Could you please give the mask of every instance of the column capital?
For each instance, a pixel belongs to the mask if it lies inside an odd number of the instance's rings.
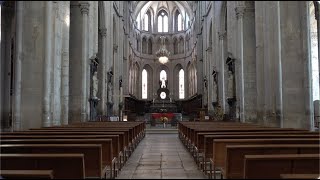
[[[223,40],[226,36],[227,32],[226,34],[226,31],[221,31],[223,32],[218,32],[219,40]]]
[[[107,34],[107,29],[105,28],[99,28],[99,32],[101,36],[105,37]]]
[[[235,8],[236,16],[237,19],[242,19],[244,15],[246,7],[244,6],[239,6]]]
[[[315,19],[319,21],[319,5],[320,3],[317,1],[313,1],[315,9]]]
[[[80,5],[80,9],[82,14],[88,14],[89,12],[89,3],[85,2],[87,3],[79,3]]]

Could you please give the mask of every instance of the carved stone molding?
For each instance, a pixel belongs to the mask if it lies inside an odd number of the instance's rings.
[[[100,28],[99,31],[100,35],[105,37],[106,35],[107,37],[107,29],[105,28]]]
[[[245,11],[246,7],[244,6],[238,6],[240,7],[236,7],[235,10],[237,19],[239,19],[243,18]]]
[[[224,32],[218,32],[219,40],[224,40],[224,38],[225,38],[227,33],[225,32],[227,31],[222,31]]]
[[[89,12],[89,3],[80,3],[80,9],[82,14],[88,14]]]
[[[116,51],[117,51],[118,47],[118,45],[114,44],[113,46],[113,50]]]

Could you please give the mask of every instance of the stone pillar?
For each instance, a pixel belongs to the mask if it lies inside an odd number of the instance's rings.
[[[319,8],[320,10],[320,5],[319,1],[312,1],[316,4],[314,4],[315,8],[315,18],[317,21],[317,30],[318,46],[318,64],[319,78],[320,76],[320,59],[319,61],[320,53],[320,15]],[[319,122],[320,122],[320,121],[319,121],[319,117],[317,117],[318,119],[315,119],[316,122]],[[320,112],[320,107],[319,105],[317,111]],[[320,87],[320,77],[319,79],[319,89]],[[319,92],[320,94],[320,91]]]
[[[61,106],[62,104],[61,111],[62,124],[65,125],[69,124],[68,123],[69,116],[69,42],[70,38],[69,37],[70,27],[70,2],[65,4],[69,7],[66,7],[67,11],[65,15],[66,17],[65,16],[66,21],[63,26],[63,30],[62,53],[62,74],[61,91],[62,99]]]
[[[257,100],[256,93],[256,57],[255,22],[255,11],[254,2],[246,1],[240,4],[236,9],[237,18],[238,24],[238,33],[237,54],[238,62],[237,66],[236,75],[238,76],[239,90],[238,92],[240,96],[238,97],[240,100],[240,122],[248,122],[255,123],[256,119],[257,110],[256,106]]]
[[[108,73],[111,69],[112,71],[114,70],[110,68],[113,66],[113,33],[112,29],[113,25],[113,18],[112,14],[113,10],[113,1],[105,1],[106,13],[106,27],[109,27],[109,31],[105,32],[107,33],[106,39],[109,41],[106,41],[106,58],[105,63],[106,69],[105,76],[108,80]],[[109,108],[107,108],[106,114],[108,115],[112,114],[112,112]],[[106,86],[107,90],[109,87]],[[107,112],[110,111],[111,111],[111,112]]]
[[[52,105],[51,109],[52,113],[52,124],[53,126],[57,126],[61,125],[61,104],[61,93],[62,73],[61,75],[62,67],[61,69],[62,61],[61,47],[62,43],[62,33],[63,35],[62,29],[63,23],[60,18],[62,16],[57,14],[62,14],[63,3],[65,2],[54,2],[53,5],[53,16],[55,17],[53,21],[53,36],[53,42],[52,49],[53,47],[52,53],[53,57],[52,62],[52,85],[51,103]]]
[[[274,47],[276,51],[275,55],[276,65],[277,69],[276,67],[276,91],[276,119],[279,123],[281,128],[283,127],[283,100],[282,93],[283,89],[282,84],[282,58],[281,53],[282,55],[281,38],[281,32],[280,15],[281,17],[280,10],[280,5],[278,0],[275,5],[276,13],[276,18],[277,16],[276,23],[276,27],[274,30],[276,34],[275,37],[276,35],[277,42],[275,43],[275,47]]]
[[[237,76],[236,80],[237,98],[237,111],[239,111],[240,118],[240,122],[244,122],[245,120],[244,97],[244,85],[243,58],[244,57],[243,52],[243,19],[245,8],[244,6],[239,6],[235,8],[238,25],[238,37],[237,42],[238,40],[237,47],[237,55],[238,59],[237,60],[236,71],[235,75]]]
[[[266,25],[269,26],[265,21],[264,19],[265,17],[265,13],[266,9],[264,5],[265,2],[260,1],[258,2],[259,1],[255,2],[255,17],[256,21],[255,25],[256,31],[256,59],[260,61],[256,61],[256,68],[257,74],[256,78],[257,84],[257,122],[260,126],[264,124],[263,120],[265,119],[265,100],[264,102],[265,93],[266,89],[264,85],[266,80],[265,79],[264,62],[266,61],[264,55],[265,54],[264,49],[265,47],[264,34],[266,34]]]
[[[87,121],[87,100],[88,102],[87,93],[87,68],[87,47],[88,42],[87,39],[88,34],[87,33],[88,23],[89,3],[80,3],[81,12],[82,16],[82,60],[81,59],[82,69],[82,78],[81,103],[81,122],[83,122]]]
[[[103,28],[99,30],[99,32],[101,36],[101,40],[102,44],[101,53],[100,68],[98,68],[98,73],[101,80],[99,82],[99,88],[98,92],[100,93],[101,97],[101,101],[98,108],[99,114],[104,115],[106,115],[107,110],[106,109],[106,97],[107,99],[106,92],[106,81],[107,83],[106,74],[106,70],[107,72],[106,65],[106,45],[107,29],[105,28]]]
[[[320,52],[320,15],[319,8],[320,10],[320,5],[319,1],[312,1],[316,3],[314,4],[315,12],[315,17],[317,21],[317,33],[318,35],[317,34],[318,40],[318,58],[319,60]],[[318,61],[319,77],[320,77],[320,61]],[[320,86],[320,78],[319,79],[319,88]],[[320,94],[320,91],[319,92]],[[319,110],[320,112],[320,109]]]
[[[44,83],[43,102],[43,114],[42,119],[43,123],[42,126],[47,127],[48,127],[52,125],[51,106],[50,98],[51,94],[51,83],[52,65],[51,67],[52,61],[52,31],[53,27],[52,16],[53,16],[52,9],[52,1],[47,1],[45,4],[45,36],[44,34],[45,40],[45,49],[44,70],[43,68],[44,76],[44,80],[43,85]]]
[[[225,86],[225,64],[226,60],[225,55],[225,42],[224,42],[226,37],[226,33],[225,31],[223,32],[218,32],[220,48],[221,58],[220,63],[221,61],[220,68],[220,73],[221,78],[219,78],[221,83],[219,85],[219,97],[222,97],[218,100],[220,100],[221,107],[224,114],[226,114],[226,103]]]
[[[212,104],[213,100],[213,94],[214,92],[213,87],[213,83],[214,79],[212,73],[214,69],[214,65],[212,54],[212,46],[214,45],[210,45],[210,46],[207,50],[208,58],[207,56],[208,64],[208,68],[207,66],[208,72],[208,104],[208,115],[213,115],[213,111],[214,109]],[[210,43],[210,40],[209,41]]]

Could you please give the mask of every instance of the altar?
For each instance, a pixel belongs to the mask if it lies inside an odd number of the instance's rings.
[[[156,98],[154,98],[150,107],[149,121],[151,126],[162,125],[166,128],[166,125],[176,126],[178,121],[182,119],[181,113],[178,113],[177,106],[175,102],[171,98],[169,89],[167,88],[168,82],[165,78],[162,78],[159,82],[159,89],[157,90],[157,94]]]
[[[153,127],[165,127],[163,128],[170,127],[176,127],[178,122],[182,120],[182,114],[180,113],[149,113],[149,120],[148,125],[150,122],[150,126]]]

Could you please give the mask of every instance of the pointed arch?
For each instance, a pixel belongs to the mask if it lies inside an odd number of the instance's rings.
[[[147,54],[147,38],[144,36],[142,39],[142,53]]]
[[[174,37],[173,42],[173,54],[178,54],[178,43],[177,38]]]
[[[190,97],[192,93],[191,86],[192,88],[191,84],[192,86],[192,81],[191,74],[192,76],[191,67],[191,62],[189,61],[186,68],[187,72],[186,74],[185,72],[185,77],[187,78],[185,78],[187,82],[187,88],[188,86],[187,91],[187,93],[189,97]]]
[[[144,84],[143,78],[142,80],[142,91],[143,89],[145,88],[148,90],[144,93],[146,94],[143,94],[143,91],[142,92],[142,99],[147,99],[149,100],[153,98],[153,68],[148,64],[144,65],[144,66],[142,70],[142,74],[143,76],[143,72],[145,69],[145,74],[147,74],[147,78],[146,76],[145,79],[144,78],[146,84]]]
[[[168,32],[169,21],[167,20],[169,20],[168,17],[169,16],[167,11],[163,9],[162,9],[158,12],[157,17],[157,22],[158,32]]]
[[[182,88],[183,90],[184,92],[185,88],[185,84],[186,84],[185,78],[185,74],[183,74],[183,83],[182,83],[181,82],[181,78],[180,74],[179,74],[181,70],[185,71],[184,70],[181,64],[180,63],[178,64],[174,67],[173,76],[173,80],[175,83],[174,82],[173,92],[174,92],[173,94],[175,99],[184,99],[184,96],[183,98],[179,98],[181,97],[179,96],[181,88]],[[183,95],[185,94],[183,91]],[[181,87],[181,83],[182,85],[182,87]]]
[[[152,38],[151,36],[148,40],[148,54],[150,54],[151,56],[152,52],[153,42],[152,43]]]
[[[133,81],[133,95],[137,97],[140,97],[138,96],[140,91],[139,90],[140,88],[139,83],[136,82],[140,82],[141,77],[140,76],[140,67],[138,63],[136,62],[134,65]]]

